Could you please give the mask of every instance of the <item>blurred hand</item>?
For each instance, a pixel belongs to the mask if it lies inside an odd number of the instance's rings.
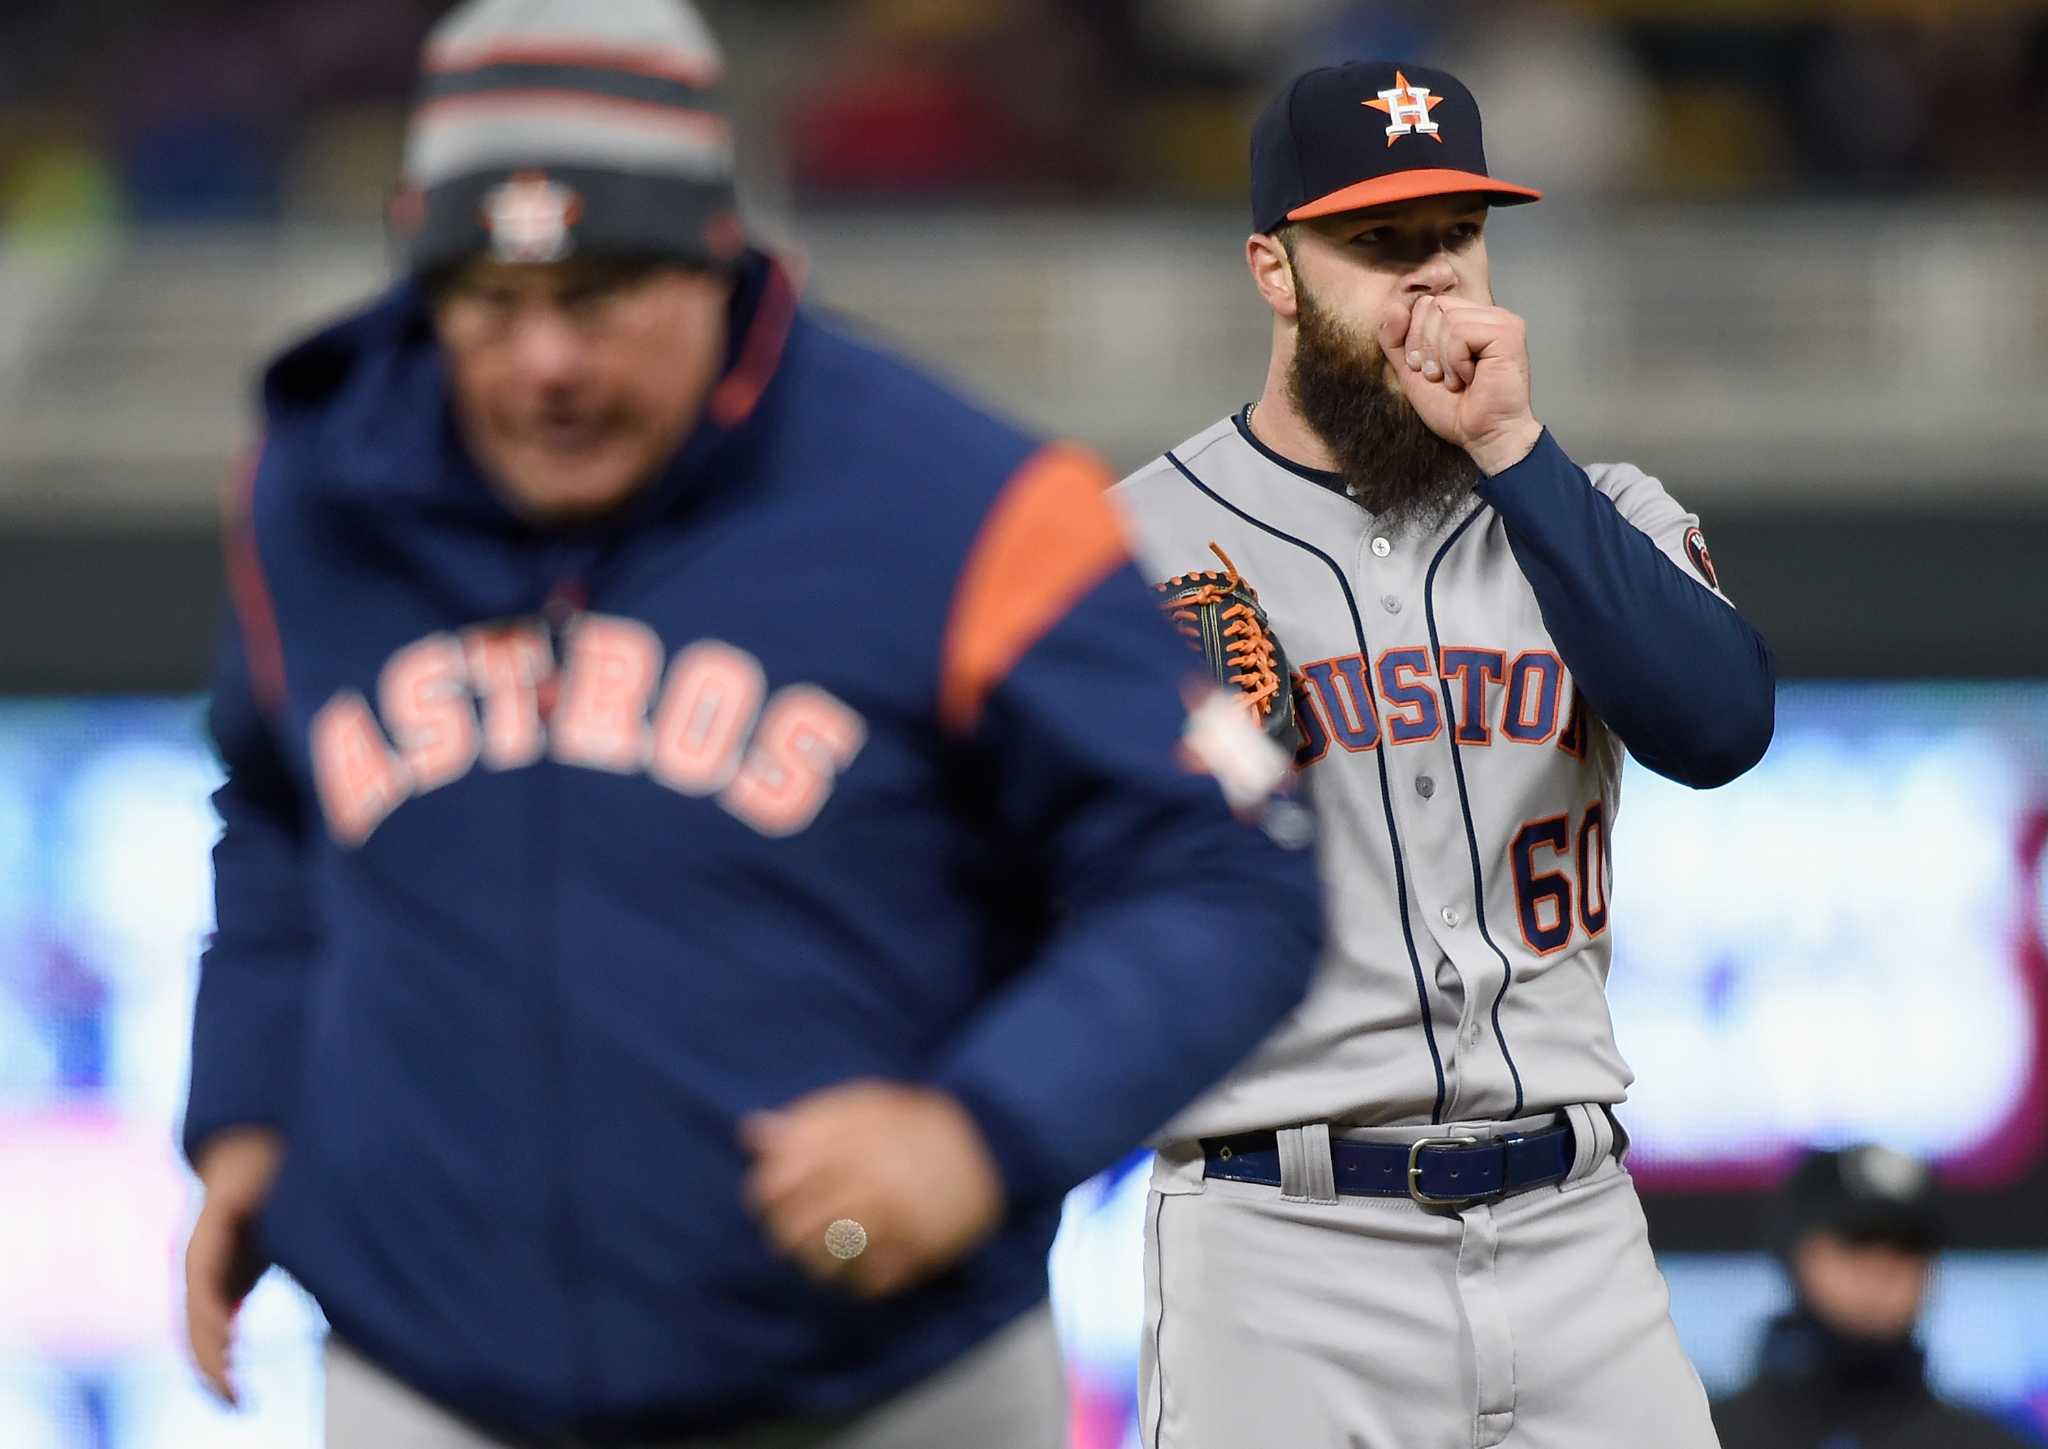
[[[1396,299],[1382,316],[1378,339],[1408,398],[1434,433],[1464,450],[1489,477],[1527,457],[1543,431],[1533,414],[1525,322],[1508,310],[1449,296]]]
[[[840,1284],[867,1298],[891,1295],[955,1263],[991,1235],[1004,1208],[1001,1177],[975,1122],[957,1101],[939,1090],[883,1081],[857,1081],[816,1092],[775,1111],[755,1114],[741,1123],[740,1142],[754,1159],[746,1187],[747,1202],[779,1249],[819,1281]],[[863,1226],[868,1245],[857,1257],[841,1262],[825,1250],[826,1228],[843,1217]]]
[[[283,1137],[268,1128],[242,1127],[224,1130],[210,1139],[201,1154],[197,1169],[204,1189],[203,1206],[189,1241],[185,1260],[188,1335],[199,1371],[213,1391],[231,1406],[240,1403],[227,1366],[234,1318],[242,1302],[267,1267],[254,1247],[254,1222],[273,1185],[284,1155]]]

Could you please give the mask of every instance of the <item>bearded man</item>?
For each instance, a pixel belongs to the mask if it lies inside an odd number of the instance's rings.
[[[1698,521],[1638,468],[1575,464],[1532,412],[1525,325],[1491,295],[1487,235],[1490,209],[1539,196],[1487,174],[1476,101],[1454,77],[1414,65],[1370,62],[1307,71],[1264,113],[1253,135],[1250,276],[1273,315],[1272,351],[1261,397],[1125,479],[1119,491],[1155,580],[1211,568],[1212,544],[1257,593],[1279,646],[1293,662],[1300,788],[1318,817],[1327,942],[1312,993],[1251,1060],[1160,1133],[1148,1215],[1141,1396],[1148,1449],[1247,1445],[1698,1449],[1716,1443],[1703,1392],[1678,1343],[1613,1114],[1632,1079],[1608,1020],[1610,845],[1624,756],[1697,789],[1732,781],[1760,759],[1773,733],[1774,671],[1768,645],[1723,597]]]

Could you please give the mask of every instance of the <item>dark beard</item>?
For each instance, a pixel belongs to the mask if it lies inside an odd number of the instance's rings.
[[[1430,534],[1446,525],[1484,475],[1463,449],[1435,435],[1399,388],[1377,339],[1361,337],[1310,298],[1296,277],[1297,343],[1287,379],[1288,395],[1301,417],[1328,447],[1354,497],[1389,532],[1413,525]]]

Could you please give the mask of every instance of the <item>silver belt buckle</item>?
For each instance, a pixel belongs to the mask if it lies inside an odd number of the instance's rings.
[[[1481,1193],[1464,1196],[1433,1196],[1422,1191],[1419,1182],[1422,1169],[1419,1164],[1419,1154],[1425,1147],[1478,1145],[1482,1139],[1470,1136],[1423,1137],[1412,1144],[1408,1156],[1407,1191],[1412,1200],[1425,1207],[1437,1206],[1459,1208],[1481,1200],[1490,1194]]]

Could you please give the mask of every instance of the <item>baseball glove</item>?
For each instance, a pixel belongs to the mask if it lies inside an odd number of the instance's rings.
[[[1193,571],[1156,585],[1162,609],[1207,661],[1218,684],[1241,692],[1253,719],[1263,732],[1291,754],[1300,744],[1289,666],[1253,588],[1241,578],[1228,556],[1213,541],[1210,547],[1224,566],[1223,571]]]

